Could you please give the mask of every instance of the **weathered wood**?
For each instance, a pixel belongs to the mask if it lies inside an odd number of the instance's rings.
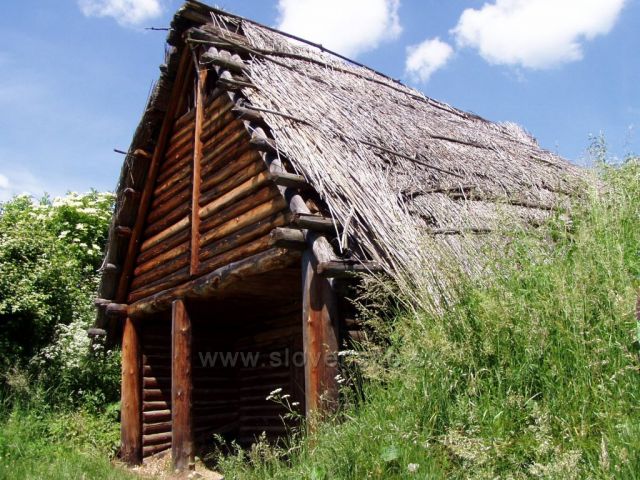
[[[184,297],[191,299],[207,298],[216,293],[250,276],[290,266],[300,258],[295,252],[280,248],[274,248],[269,250],[224,266],[183,285],[165,290],[146,298],[137,301],[129,306],[129,315],[135,317],[156,313],[165,310],[175,298]]]
[[[155,198],[163,198],[163,194],[179,183],[183,183],[184,179],[190,177],[192,174],[192,167],[191,163],[187,163],[182,165],[182,167],[171,176],[163,182],[158,184],[154,190],[154,194]]]
[[[284,209],[287,203],[280,197],[276,197],[260,205],[205,233],[201,237],[201,246],[205,246],[215,240],[228,235],[248,225],[259,221],[267,217]]]
[[[152,434],[143,435],[143,445],[146,446],[150,445],[163,444],[172,441],[172,432],[171,431],[167,432],[164,432]]]
[[[241,126],[235,121],[235,117],[231,110],[232,104],[228,103],[220,106],[217,110],[213,111],[205,121],[202,132],[203,151],[208,153],[213,149],[225,143],[229,138],[236,139],[240,138],[238,132]]]
[[[220,165],[213,165],[212,168],[203,168],[203,178],[202,191],[207,190],[219,184],[241,171],[254,164],[262,164],[260,169],[265,169],[260,158],[255,152],[248,150],[239,155],[235,153],[227,159],[223,160]]]
[[[116,318],[123,318],[127,316],[127,309],[129,307],[125,304],[109,303],[106,307],[106,313],[109,317]]]
[[[332,218],[317,215],[302,213],[295,213],[292,218],[292,224],[302,229],[310,230],[316,232],[337,233],[337,227]]]
[[[143,412],[143,419],[145,423],[151,423],[165,421],[171,419],[171,409],[166,409],[164,410],[155,410]]]
[[[331,261],[329,262],[319,262],[317,269],[318,275],[327,278],[344,278],[360,274],[373,273],[382,273],[384,270],[377,262],[367,262],[361,263],[345,261]]]
[[[237,114],[240,119],[255,122],[259,122],[263,123],[264,119],[261,113],[257,111],[252,109],[246,108],[240,105],[238,105],[233,108],[233,112]]]
[[[275,228],[271,234],[275,246],[294,248],[302,248],[305,244],[305,237],[303,233],[299,230],[288,228]]]
[[[286,224],[288,218],[286,214],[280,213],[266,218],[255,223],[252,223],[208,245],[202,249],[201,256],[201,260],[204,261],[212,257],[217,256],[245,244],[262,236],[269,234],[269,246],[273,246],[276,242],[270,233],[276,227]]]
[[[133,291],[141,287],[149,285],[157,280],[166,279],[171,274],[181,269],[189,264],[189,257],[188,251],[173,259],[169,262],[157,264],[153,269],[133,278],[131,285]]]
[[[157,219],[152,223],[149,223],[144,233],[144,240],[150,238],[166,229],[179,221],[190,213],[191,206],[189,201],[187,201],[168,212],[164,216]]]
[[[189,242],[185,242],[155,257],[148,261],[137,266],[134,272],[134,277],[137,277],[154,269],[166,262],[174,259],[190,251],[190,246]]]
[[[125,256],[125,261],[116,294],[116,301],[121,303],[126,299],[129,287],[130,279],[139,247],[139,242],[144,226],[161,160],[164,155],[168,135],[172,127],[180,95],[183,88],[187,70],[190,60],[190,50],[185,48],[180,59],[175,81],[165,116],[163,120],[156,145],[146,178],[135,222]]]
[[[147,435],[156,433],[160,433],[167,432],[171,431],[172,425],[172,421],[163,422],[148,424],[145,423],[143,426],[143,435]]]
[[[156,271],[147,279],[143,279],[140,284],[129,296],[129,302],[136,302],[142,298],[144,298],[188,280],[190,276],[189,271],[189,257],[185,255],[185,257],[178,260],[183,267],[171,273],[164,273],[164,270]],[[167,269],[175,268],[173,265]],[[147,281],[152,282],[144,284]]]
[[[269,235],[265,236],[212,257],[207,260],[202,262],[202,271],[207,272],[228,264],[253,255],[266,250],[272,246],[272,240]]]
[[[149,446],[145,446],[143,449],[143,455],[145,458],[162,452],[171,448],[171,444],[170,442],[162,444]]]
[[[139,464],[142,459],[142,436],[141,427],[142,423],[141,410],[141,382],[142,378],[141,371],[141,356],[139,322],[131,318],[125,318],[122,341],[122,373],[121,396],[121,456],[123,461],[131,465]]]
[[[207,65],[214,65],[236,73],[243,73],[249,70],[246,64],[240,60],[232,58],[230,54],[225,55],[212,46],[207,51],[203,53],[200,60]]]
[[[185,230],[168,238],[164,241],[140,253],[138,257],[138,265],[144,263],[165,252],[170,250],[175,247],[186,242],[187,243],[190,233],[189,231]]]
[[[216,184],[208,179],[204,185],[206,189],[203,188],[203,193],[200,200],[200,204],[205,206],[214,200],[219,198],[237,188],[242,184],[248,181],[264,171],[264,165],[260,162],[254,162],[241,169],[234,174]],[[261,178],[262,183],[256,186],[247,188],[237,193],[241,194],[235,198],[235,201],[251,193],[263,184],[267,182],[267,178]]]
[[[252,152],[256,159],[258,159],[258,153],[251,150],[251,146],[246,142],[240,140],[229,144],[223,148],[217,148],[209,153],[203,158],[202,165],[202,172],[204,180],[207,181],[211,174],[222,170],[237,159],[239,159],[248,152]]]
[[[291,173],[285,172],[279,172],[270,174],[272,179],[276,185],[293,188],[300,189],[308,188],[309,184],[303,176]]]
[[[163,203],[159,204],[149,213],[148,220],[149,225],[153,224],[183,205],[189,205],[189,201],[191,194],[191,187],[187,185],[180,190],[175,192],[170,198],[166,199]]]
[[[203,155],[203,145],[202,138],[204,118],[204,101],[206,84],[208,71],[203,69],[198,72],[196,99],[196,110],[195,125],[194,146],[192,190],[191,217],[191,241],[190,274],[195,276],[198,272],[199,264],[200,238],[200,209],[199,204],[201,193],[201,185],[202,181],[201,172],[201,163]]]
[[[101,337],[103,337],[107,335],[107,333],[105,329],[97,328],[89,328],[87,331],[87,335],[92,338]]]
[[[337,302],[330,280],[320,277],[314,269],[314,253],[307,249],[302,255],[302,277],[303,307],[302,316],[303,344],[305,363],[305,401],[307,418],[314,418],[318,415],[333,411],[337,405],[339,386],[335,377],[339,374],[337,353],[339,344]]]
[[[250,178],[231,190],[203,206],[200,211],[201,218],[204,219],[211,215],[212,215],[233,202],[255,191],[269,181],[269,174],[266,172],[262,172]]]
[[[221,210],[201,223],[200,230],[203,233],[211,230],[219,225],[224,223],[272,199],[278,195],[278,191],[274,187],[267,185],[256,192],[246,197],[240,202],[236,202]]]
[[[172,456],[174,469],[184,470],[193,465],[194,459],[193,429],[192,414],[192,396],[193,392],[192,375],[192,332],[191,321],[185,303],[183,299],[175,299],[172,306],[172,435]]]
[[[172,226],[161,232],[144,241],[141,246],[141,251],[143,252],[152,247],[158,244],[164,240],[172,236],[177,234],[183,230],[188,228],[190,224],[190,219],[188,215],[182,219],[174,224]]]

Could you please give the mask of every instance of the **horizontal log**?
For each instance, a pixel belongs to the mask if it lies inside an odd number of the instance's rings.
[[[241,171],[254,164],[261,164],[261,170],[264,169],[264,164],[258,153],[248,150],[239,155],[235,154],[223,160],[220,165],[213,165],[203,166],[203,174],[202,191],[205,191],[221,183]]]
[[[182,127],[186,124],[194,120],[195,116],[195,110],[191,110],[177,118],[174,124],[174,130],[180,129]]]
[[[127,316],[128,305],[124,304],[110,303],[106,306],[106,313],[109,317],[116,318],[122,318]]]
[[[144,238],[149,238],[163,231],[179,221],[190,213],[191,209],[189,203],[183,203],[167,213],[153,223],[148,224],[144,232]]]
[[[210,243],[233,233],[249,225],[260,221],[283,210],[287,204],[282,197],[276,197],[260,205],[201,235],[200,247],[204,247]],[[273,228],[284,225],[284,221],[280,221],[278,225],[273,224]]]
[[[144,423],[142,429],[144,435],[147,435],[157,433],[161,433],[170,432],[172,427],[172,421],[164,421],[166,422],[154,423],[150,424]]]
[[[336,224],[332,218],[318,215],[299,213],[295,213],[292,218],[292,224],[302,229],[305,229],[317,232],[333,233],[337,232]]]
[[[143,446],[143,457],[148,457],[165,451],[170,449],[171,447],[171,442],[167,442],[169,443],[165,443],[157,445],[147,446]]]
[[[171,373],[170,367],[163,366],[159,366],[143,365],[143,376],[165,375]]]
[[[165,432],[152,434],[142,435],[143,446],[163,444],[171,441],[172,437],[172,433],[170,432]]]
[[[176,257],[169,262],[155,265],[154,268],[138,276],[136,275],[131,283],[131,290],[134,291],[145,286],[150,286],[157,281],[168,281],[170,275],[180,270],[189,263],[190,258],[188,252]]]
[[[309,184],[303,176],[291,173],[285,172],[280,172],[278,173],[271,173],[271,177],[275,184],[279,186],[301,189],[308,188]]]
[[[233,111],[241,120],[245,120],[255,122],[264,122],[264,119],[261,113],[255,110],[254,110],[240,106],[234,106]]]
[[[246,133],[245,129],[236,131],[237,138],[227,137],[224,142],[213,149],[205,153],[201,162],[203,175],[203,180],[209,177],[210,173],[220,170],[244,154],[248,151],[253,151],[259,159],[259,153],[252,150],[250,145],[246,140],[242,138]]]
[[[157,184],[154,190],[154,195],[157,197],[161,197],[163,193],[170,189],[185,178],[192,176],[192,166],[190,162],[185,162],[180,169],[176,171],[168,178],[162,182]]]
[[[146,390],[146,388],[157,388],[161,386],[171,386],[171,377],[146,377],[146,375],[143,379],[143,386]]]
[[[175,298],[182,297],[189,299],[196,299],[207,298],[215,293],[225,289],[247,277],[269,271],[287,267],[297,262],[300,257],[299,253],[295,253],[286,249],[274,248],[219,268],[199,278],[178,287],[159,292],[150,297],[134,302],[129,308],[129,316],[137,317],[155,313],[166,310]]]
[[[128,302],[132,303],[153,295],[159,292],[170,289],[187,281],[191,277],[190,274],[189,267],[187,266],[166,277],[160,279],[148,285],[143,286],[136,290],[131,292],[128,298]]]
[[[200,215],[202,219],[204,219],[213,214],[237,200],[256,190],[270,180],[268,172],[261,172],[261,173],[247,180],[228,192],[217,198],[204,206],[200,210]]]
[[[171,409],[166,409],[164,410],[156,410],[143,412],[143,421],[147,424],[161,422],[171,419]]]
[[[171,403],[170,401],[143,401],[143,413],[153,411],[166,410],[170,409]]]
[[[272,246],[271,237],[268,235],[257,239],[221,254],[212,257],[206,260],[201,262],[201,272],[208,272],[229,263],[237,261],[243,258],[251,256],[268,249]]]
[[[204,187],[202,195],[200,199],[200,205],[205,206],[214,201],[220,198],[244,184],[264,171],[264,165],[260,162],[255,161],[236,172],[227,178],[215,184],[211,181],[205,181]],[[242,191],[235,193],[239,193],[235,199],[238,200],[251,193],[262,185],[257,185],[251,188],[247,188]],[[223,208],[231,202],[226,202],[226,205],[216,207]],[[267,183],[266,177],[261,184]]]
[[[173,260],[190,251],[190,244],[186,242],[153,258],[146,262],[138,265],[134,271],[134,278],[145,273],[149,272],[167,262]]]
[[[184,218],[174,224],[170,227],[163,231],[151,237],[143,242],[141,246],[141,251],[143,252],[165,240],[172,236],[177,234],[186,229],[190,226],[190,220],[189,216],[185,216]]]
[[[233,103],[227,102],[211,112],[205,119],[203,126],[201,138],[203,142],[203,148],[207,151],[224,141],[228,137],[232,137],[240,126],[235,120],[235,116],[232,112]]]
[[[184,230],[173,236],[172,236],[139,254],[137,261],[138,264],[142,264],[163,253],[183,243],[188,242],[190,235],[190,230]]]
[[[207,65],[211,64],[225,69],[235,73],[243,73],[248,71],[248,66],[240,60],[232,58],[230,55],[224,55],[219,53],[216,49],[212,47],[201,55],[200,61]]]
[[[347,261],[332,261],[328,262],[321,262],[318,264],[317,271],[318,275],[328,278],[337,278],[350,276],[359,274],[374,273],[382,273],[384,270],[378,263],[370,262],[359,263]]]
[[[224,223],[229,221],[264,203],[269,201],[279,195],[278,190],[274,187],[266,184],[264,187],[249,195],[242,200],[234,203],[221,210],[202,222],[200,228],[200,233],[205,233]]]
[[[207,139],[207,141],[203,147],[204,155],[201,163],[204,165],[208,164],[211,160],[223,152],[228,152],[236,143],[246,143],[248,135],[242,124],[239,126],[231,123],[226,130],[224,130],[219,134]]]
[[[157,389],[153,389],[143,388],[143,400],[146,401],[162,400],[169,399],[171,395],[170,390]]]

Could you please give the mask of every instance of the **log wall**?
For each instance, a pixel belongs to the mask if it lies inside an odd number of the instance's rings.
[[[232,110],[233,104],[226,94],[217,94],[204,102],[200,140],[201,146],[199,198],[195,202],[193,196],[195,113],[191,111],[176,119],[157,179],[133,275],[128,302],[132,303],[161,291],[178,285],[230,263],[261,252],[271,247],[269,234],[274,228],[288,225],[290,217],[286,203],[271,180],[261,156],[251,145],[244,123],[236,118]],[[196,204],[198,209],[195,236],[200,237],[192,242],[192,210]],[[197,255],[197,262],[192,263],[193,255]],[[191,251],[197,244],[198,252]]]
[[[146,457],[171,448],[171,321],[167,318],[151,318],[144,321],[142,325],[141,345],[142,355],[142,436],[143,456]]]

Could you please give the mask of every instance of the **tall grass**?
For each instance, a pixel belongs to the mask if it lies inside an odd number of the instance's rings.
[[[634,312],[640,269],[640,166],[636,160],[619,167],[601,167],[606,189],[591,193],[573,209],[571,223],[558,218],[534,234],[515,234],[490,265],[491,275],[476,281],[460,277],[456,301],[442,318],[425,314],[399,313],[383,355],[376,355],[377,379],[366,381],[362,392],[366,402],[352,402],[338,421],[324,425],[313,435],[285,450],[258,447],[252,452],[218,459],[226,478],[308,478],[313,479],[394,478],[640,478],[640,363],[637,328]]]

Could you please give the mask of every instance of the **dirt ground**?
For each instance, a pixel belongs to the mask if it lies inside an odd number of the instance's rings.
[[[143,478],[147,479],[168,480],[189,480],[193,479],[212,480],[225,480],[221,474],[206,468],[202,462],[196,460],[195,469],[191,471],[186,471],[179,473],[172,471],[171,460],[171,456],[168,451],[163,454],[145,459],[142,465],[130,468],[129,470]]]

